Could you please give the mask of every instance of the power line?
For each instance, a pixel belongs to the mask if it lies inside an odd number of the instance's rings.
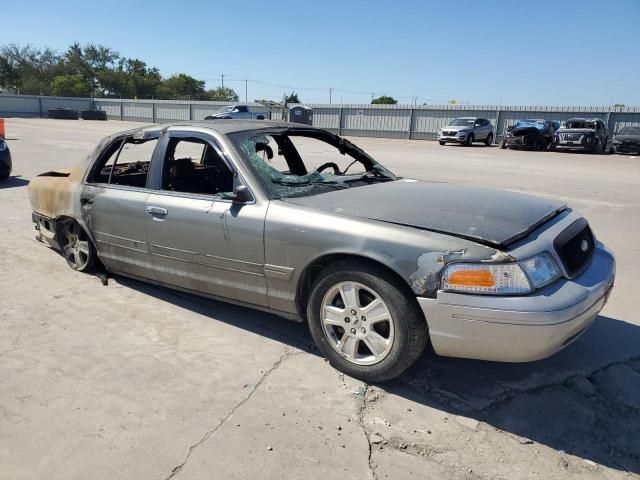
[[[373,92],[358,91],[331,87],[303,87],[283,84],[249,78],[245,78],[230,74],[216,74],[220,76],[223,88],[225,79],[229,82],[244,83],[245,91],[245,101],[248,101],[248,83],[251,83],[279,89],[284,89],[294,91],[329,91],[329,103],[332,103],[334,93],[343,93],[353,95],[358,95],[369,96],[372,100],[381,94]],[[393,95],[397,99],[407,99],[416,106],[419,101],[426,103],[448,103],[448,100],[435,100],[424,97],[413,95]],[[205,81],[210,82],[216,81],[212,78],[205,78]],[[214,76],[213,74],[202,76]]]

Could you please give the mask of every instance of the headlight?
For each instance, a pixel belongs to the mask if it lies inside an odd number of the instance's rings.
[[[1,138],[0,140],[0,152],[2,152],[6,150],[7,148],[6,142],[4,142]]]
[[[550,283],[560,277],[560,271],[552,258],[546,254],[540,254],[521,262],[515,263],[493,264],[479,264],[463,263],[450,265],[444,269],[441,282],[443,290],[480,294],[525,294]]]
[[[520,294],[532,292],[532,288],[522,268],[516,263],[506,264],[453,264],[445,269],[442,279],[442,286],[444,290],[483,294]]]
[[[547,254],[543,253],[530,258],[519,263],[535,288],[539,288],[548,284],[560,277],[560,272],[554,260]]]

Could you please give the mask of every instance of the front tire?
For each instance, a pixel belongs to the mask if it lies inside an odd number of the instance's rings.
[[[324,269],[315,282],[308,302],[307,313],[310,331],[318,348],[335,368],[351,376],[367,382],[383,382],[398,376],[413,364],[424,351],[428,340],[428,331],[426,323],[408,286],[381,267],[364,262],[347,260],[336,263]]]
[[[493,133],[489,133],[485,141],[485,146],[491,146],[493,142]]]
[[[469,146],[471,146],[474,140],[474,136],[475,135],[471,134],[469,135],[468,135],[464,143],[464,145]]]
[[[443,146],[446,144],[446,141],[439,141],[439,143],[442,147]]]

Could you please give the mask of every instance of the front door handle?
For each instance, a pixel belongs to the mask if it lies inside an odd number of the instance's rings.
[[[167,209],[155,206],[146,206],[146,212],[151,215],[158,215],[165,216],[169,213]]]

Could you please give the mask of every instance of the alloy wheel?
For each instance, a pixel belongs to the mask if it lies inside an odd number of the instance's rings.
[[[383,360],[389,353],[392,347],[394,338],[394,321],[388,306],[377,292],[363,284],[355,282],[340,282],[329,289],[324,296],[321,305],[321,320],[324,333],[333,349],[349,362],[359,365],[373,365]]]
[[[64,246],[63,247],[63,254],[69,265],[76,270],[82,270],[86,267],[90,260],[90,252],[89,241],[86,234],[77,222],[71,221],[66,223],[63,229]]]

